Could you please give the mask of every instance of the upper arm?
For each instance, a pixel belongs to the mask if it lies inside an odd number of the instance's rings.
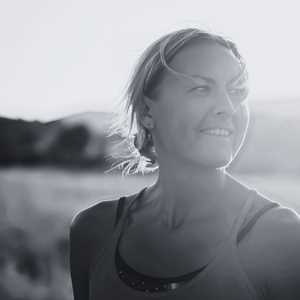
[[[87,251],[89,246],[87,240],[84,235],[84,231],[87,215],[87,211],[81,211],[74,216],[71,222],[70,230],[69,234],[70,248],[70,254],[69,258],[70,264],[70,270],[73,292],[74,300],[81,300],[88,299],[88,276],[89,278],[88,269],[88,260],[87,262],[88,255]]]
[[[270,222],[268,222],[268,228],[269,234],[265,235],[266,240],[265,244],[268,248],[265,248],[266,266],[266,285],[268,293],[270,299],[280,299],[293,300],[300,299],[300,216],[293,210],[283,207],[279,207],[269,214]]]
[[[115,213],[113,207],[116,201],[103,201],[77,213],[72,219],[69,232],[70,254],[69,253],[70,270],[74,299],[75,300],[87,300],[89,297],[89,268],[91,260],[97,252],[99,248],[103,246],[104,240],[107,235],[109,235],[113,228],[114,214]]]
[[[294,210],[280,206],[270,210],[262,217],[258,221],[249,233],[244,242],[241,255],[245,264],[246,270],[249,274],[252,281],[264,299],[270,299],[274,300],[279,299],[293,300],[300,299],[300,217]]]

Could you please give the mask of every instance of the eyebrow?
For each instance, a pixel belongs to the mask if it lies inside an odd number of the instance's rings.
[[[199,78],[209,82],[213,83],[214,81],[212,78],[201,75],[195,74],[191,75],[191,77],[195,78]]]
[[[239,74],[230,80],[229,80],[228,84],[232,84],[237,83],[240,81],[241,81],[241,83],[247,80],[247,70],[246,72],[243,68]],[[215,81],[215,80],[209,77],[202,75],[196,74],[191,75],[192,78],[199,78],[211,83],[214,83]]]

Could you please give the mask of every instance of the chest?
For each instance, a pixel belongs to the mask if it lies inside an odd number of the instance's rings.
[[[227,239],[230,233],[231,225],[229,219],[222,219],[216,224],[205,225],[195,224],[173,232],[168,231],[157,225],[143,224],[128,227],[123,234],[119,244],[119,252],[126,262],[137,271],[155,277],[166,277],[181,276],[182,274],[189,273],[198,269],[207,264],[223,242]]]

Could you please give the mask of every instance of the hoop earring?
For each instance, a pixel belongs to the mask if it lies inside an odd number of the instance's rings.
[[[137,148],[141,155],[145,156],[145,157],[149,158],[152,164],[156,163],[156,153],[151,132],[146,128],[142,128],[139,132],[134,135],[134,146]]]
[[[146,132],[144,128],[140,128],[140,130],[135,134],[134,135],[134,146],[140,151],[143,147],[146,137]]]

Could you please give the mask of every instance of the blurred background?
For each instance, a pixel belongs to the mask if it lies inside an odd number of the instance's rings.
[[[274,3],[270,1],[245,3],[234,1],[217,2],[183,1],[144,2],[135,0],[123,2],[78,1],[13,0],[0,3],[0,97],[1,101],[0,126],[0,299],[13,300],[73,300],[69,270],[68,255],[69,251],[68,236],[71,219],[78,211],[103,200],[109,200],[133,193],[155,181],[156,174],[122,177],[120,172],[104,173],[113,163],[106,158],[112,153],[114,143],[120,141],[118,136],[107,136],[110,123],[117,109],[135,62],[143,49],[164,33],[184,27],[197,26],[219,32],[232,38],[238,45],[247,62],[250,75],[251,90],[249,102],[251,116],[248,134],[244,145],[236,159],[227,170],[241,181],[283,205],[300,212],[300,158],[299,122],[300,118],[300,88],[298,71],[300,67],[298,28],[300,21],[296,2],[288,1]]]

